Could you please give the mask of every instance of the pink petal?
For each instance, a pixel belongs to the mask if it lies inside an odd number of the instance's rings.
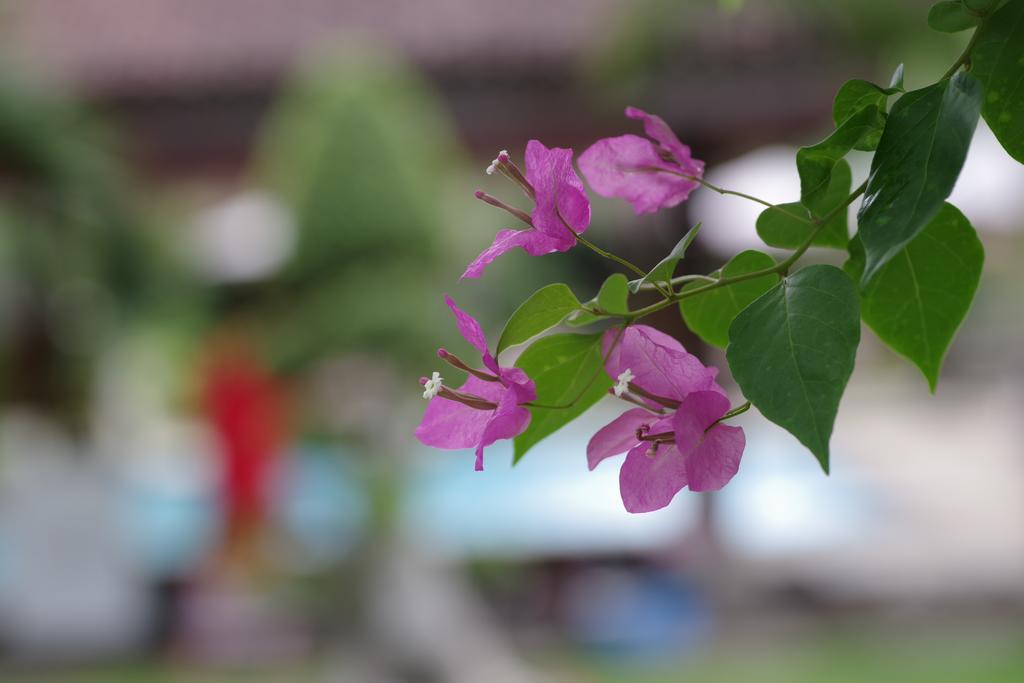
[[[647,455],[650,444],[642,442],[629,451],[620,471],[620,493],[626,510],[632,513],[649,512],[663,508],[669,504],[677,493],[688,484],[686,463],[673,445],[661,445],[653,457]]]
[[[486,249],[472,262],[467,267],[461,278],[479,278],[489,264],[493,262],[497,257],[514,248],[521,248],[531,255],[538,256],[554,252],[567,250],[572,244],[566,247],[563,240],[557,240],[550,237],[533,229],[520,230],[504,229],[498,232],[490,247]]]
[[[668,163],[661,158],[658,148],[649,140],[635,135],[625,135],[618,137],[601,139],[582,153],[579,158],[580,169],[595,192],[606,197],[618,197],[630,202],[636,214],[653,213],[660,209],[675,206],[684,201],[699,184],[676,174],[683,172],[693,174],[672,163]]]
[[[535,384],[521,368],[499,368],[497,372],[498,375],[508,388],[514,392],[518,403],[524,403],[536,400],[537,396]]]
[[[415,435],[424,445],[447,449],[473,448],[481,441],[486,427],[494,414],[495,410],[480,410],[435,395],[430,401],[421,422],[415,431]],[[470,375],[459,390],[498,403],[507,391],[500,383],[486,381]]]
[[[536,205],[532,213],[534,227],[540,232],[555,240],[559,245],[558,251],[565,251],[575,245],[575,238],[566,228],[566,223],[577,233],[583,233],[589,225],[591,210],[584,188],[572,165],[572,149],[547,148],[537,140],[530,140],[527,145],[525,158],[527,179],[534,188],[536,195]]]
[[[609,349],[620,329],[614,328],[607,330],[603,339],[604,352],[607,356],[606,369],[609,376],[616,378],[628,368],[633,374],[633,383],[650,393],[663,397],[682,401],[690,392],[707,390],[716,391],[724,395],[724,391],[714,382],[718,369],[705,367],[696,357],[686,351],[677,340],[653,328],[643,325],[634,325],[626,328],[616,348],[609,353]]]
[[[602,460],[625,452],[637,444],[636,430],[643,425],[651,425],[659,417],[642,408],[636,408],[627,411],[594,434],[587,446],[587,457],[589,470],[593,470]]]
[[[645,134],[659,143],[674,156],[686,173],[701,177],[703,172],[703,162],[692,159],[690,148],[682,143],[664,120],[657,116],[649,114],[644,111],[634,107],[627,107],[624,114],[629,118],[643,121]]]
[[[446,303],[455,316],[457,325],[461,335],[483,355],[488,353],[487,341],[477,320],[457,307],[453,300],[448,295],[444,295],[444,299]]]
[[[509,439],[516,436],[526,429],[530,421],[531,415],[528,409],[519,405],[514,391],[506,391],[500,400],[499,405],[486,425],[475,451],[476,456],[475,470],[479,471],[483,470],[483,454],[484,448],[501,439]]]
[[[719,424],[707,429],[729,409],[729,400],[718,392],[700,391],[688,395],[674,416],[673,425],[678,449],[686,463],[690,488],[694,491],[708,491],[721,489],[736,474],[745,444],[745,436],[741,428]]]
[[[688,459],[687,466],[691,490],[699,492],[718,490],[728,483],[737,472],[745,445],[745,436],[742,428],[719,424],[708,431],[703,442]]]

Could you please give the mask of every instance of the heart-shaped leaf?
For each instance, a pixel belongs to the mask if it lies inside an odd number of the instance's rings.
[[[945,355],[957,330],[971,306],[980,278],[984,261],[984,250],[975,230],[959,210],[947,203],[924,229],[895,257],[888,262],[862,292],[861,313],[863,320],[886,344],[919,367],[934,393]],[[850,244],[851,258],[843,268],[857,279],[864,265],[864,251],[856,237]]]
[[[857,292],[850,278],[840,269],[827,265],[812,265],[784,279],[752,303],[737,316],[730,327],[727,357],[733,375],[746,397],[765,417],[786,429],[812,451],[826,472],[829,468],[829,442],[840,400],[852,370],[860,334],[860,316]]]

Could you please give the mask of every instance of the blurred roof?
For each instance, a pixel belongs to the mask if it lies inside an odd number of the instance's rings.
[[[8,33],[17,54],[44,71],[94,90],[111,91],[206,85],[227,80],[261,82],[278,77],[308,45],[337,33],[362,31],[387,38],[419,62],[435,67],[474,60],[557,61],[580,51],[586,41],[592,40],[595,26],[617,0],[475,0],[432,0],[423,3],[404,0],[125,0],[24,0],[6,6]]]
[[[621,108],[630,102],[661,114],[712,162],[769,141],[791,137],[827,123],[839,65],[866,57],[844,45],[819,16],[792,10],[783,3],[747,4],[742,13],[730,15],[711,2],[695,2],[659,15],[664,3],[621,0],[77,0],[14,0],[0,6],[7,58],[22,73],[46,78],[109,106],[140,151],[143,166],[163,174],[214,168],[237,173],[277,86],[300,58],[317,46],[343,44],[362,34],[404,53],[426,70],[438,87],[466,144],[480,156],[539,137],[568,147],[622,129]],[[602,65],[636,70],[638,58],[641,68],[623,93],[593,80]],[[649,58],[659,66],[644,66]]]

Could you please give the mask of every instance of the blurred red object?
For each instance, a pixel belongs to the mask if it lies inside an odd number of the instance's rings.
[[[203,410],[218,438],[223,470],[222,485],[222,498],[227,544],[233,545],[246,539],[261,527],[267,514],[275,461],[281,452],[287,436],[285,388],[272,374],[247,343],[238,337],[222,338],[214,340],[204,371],[202,392]]]

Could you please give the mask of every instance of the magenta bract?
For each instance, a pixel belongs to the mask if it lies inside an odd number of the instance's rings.
[[[535,256],[567,251],[577,243],[574,233],[583,233],[589,225],[591,212],[590,204],[582,184],[572,165],[572,149],[547,148],[537,140],[529,140],[525,156],[526,178],[535,191],[535,207],[531,213],[532,227],[524,230],[504,229],[498,232],[493,243],[466,268],[462,278],[479,278],[488,265],[503,253],[518,247]]]
[[[651,139],[633,135],[627,135],[599,140],[580,155],[579,164],[581,171],[595,192],[605,197],[619,197],[631,203],[636,214],[651,213],[663,208],[673,207],[684,201],[699,184],[694,178],[702,178],[704,170],[704,162],[692,158],[690,148],[682,143],[662,119],[630,106],[625,112],[627,117],[644,121],[644,131]]]
[[[647,512],[666,507],[678,492],[686,487],[696,491],[718,490],[736,474],[745,444],[743,429],[714,423],[729,410],[729,400],[715,380],[717,369],[705,367],[675,339],[647,326],[636,325],[625,328],[615,348],[608,352],[619,330],[609,330],[603,340],[607,357],[606,370],[610,376],[617,377],[628,369],[633,375],[630,385],[636,399],[649,407],[628,410],[596,433],[587,446],[588,465],[592,469],[608,457],[628,452],[620,472],[620,492],[626,509],[631,512]]]
[[[457,392],[494,404],[493,408],[482,409],[439,395],[431,398],[422,420],[415,432],[416,437],[425,445],[446,449],[475,448],[475,470],[483,470],[483,448],[501,439],[513,438],[526,429],[530,420],[530,411],[520,404],[537,399],[535,385],[520,368],[501,368],[488,349],[486,340],[478,321],[457,307],[451,298],[446,296],[445,300],[455,317],[458,328],[463,337],[481,353],[483,364],[491,373],[480,373],[491,378],[486,380],[471,373]]]

